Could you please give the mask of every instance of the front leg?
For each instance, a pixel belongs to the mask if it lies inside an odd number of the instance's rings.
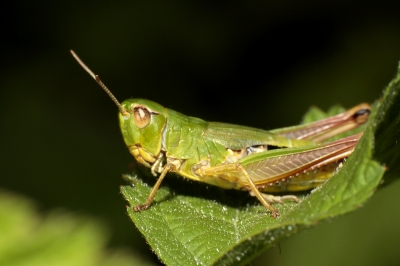
[[[174,169],[174,165],[170,164],[166,164],[163,169],[156,183],[152,189],[147,199],[144,204],[140,204],[136,206],[133,208],[135,212],[138,212],[142,210],[146,210],[151,204],[153,201],[157,191],[159,187],[167,173],[173,170]]]
[[[167,162],[165,166],[163,167],[160,175],[156,183],[152,189],[145,203],[144,204],[140,204],[136,206],[133,208],[135,212],[138,212],[142,210],[146,210],[150,206],[153,201],[158,190],[164,178],[168,172],[176,172],[180,167],[182,163],[182,160],[177,159],[173,158],[167,158]],[[163,156],[159,155],[158,159],[154,164],[156,165],[155,168],[161,168],[161,160]],[[152,173],[153,171],[155,169],[152,169]]]

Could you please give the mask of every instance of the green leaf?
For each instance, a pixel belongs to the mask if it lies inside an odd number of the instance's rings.
[[[390,83],[388,87],[384,92],[375,121],[373,123],[375,134],[374,158],[387,167],[387,171],[385,175],[385,179],[386,183],[389,183],[400,177],[400,98],[400,74],[398,73],[394,79]]]
[[[385,90],[382,101],[374,106],[368,125],[356,149],[338,173],[322,186],[303,198],[299,204],[289,203],[275,205],[282,215],[276,220],[253,198],[245,192],[222,189],[186,180],[172,175],[168,176],[157,193],[155,201],[148,210],[137,213],[133,212],[131,207],[127,208],[128,214],[161,260],[168,265],[244,265],[267,248],[277,244],[283,239],[289,237],[301,230],[313,226],[322,220],[344,214],[358,208],[374,193],[386,169],[390,180],[400,177],[400,150],[398,145],[400,128],[400,78],[398,74]],[[135,178],[135,186],[124,186],[120,189],[130,205],[134,206],[145,201],[154,183],[154,179],[140,173],[140,178]],[[320,114],[311,114],[306,117],[320,117]]]
[[[322,111],[322,110],[315,106],[311,107],[307,113],[305,115],[302,122],[303,124],[312,122],[331,116],[341,113],[345,111],[347,111],[342,107],[337,105],[332,107],[331,107],[329,111],[327,112]]]
[[[35,212],[34,204],[29,200],[0,190],[0,265],[21,266],[25,265],[29,266],[56,265],[64,266],[83,265],[89,266],[126,265],[146,265],[145,261],[124,251],[106,252],[105,247],[107,238],[103,227],[96,221],[83,217],[78,217],[58,211],[54,211],[44,217]]]

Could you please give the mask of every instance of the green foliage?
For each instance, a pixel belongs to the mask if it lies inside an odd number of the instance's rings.
[[[399,73],[384,92],[383,99],[375,105],[363,137],[352,155],[344,164],[341,170],[324,185],[303,198],[300,204],[288,203],[276,205],[282,216],[275,220],[259,203],[244,192],[226,190],[172,177],[167,178],[157,193],[155,201],[149,209],[135,214],[131,207],[127,209],[130,217],[156,253],[163,262],[169,265],[243,265],[267,248],[277,244],[282,240],[305,228],[313,226],[322,220],[344,214],[358,208],[371,196],[380,182],[386,168],[390,182],[400,176],[400,167],[395,163],[400,161],[400,150],[398,145],[400,126],[400,78]],[[133,187],[125,186],[120,189],[130,205],[134,206],[145,201],[154,183],[151,179],[142,174]],[[312,116],[320,118],[320,114],[310,113],[305,120],[312,120]]]
[[[106,252],[104,249],[107,238],[104,231],[104,228],[93,220],[60,212],[53,212],[45,216],[40,216],[34,209],[32,202],[24,198],[19,197],[0,190],[0,265],[19,266],[28,265],[26,266],[58,265],[63,266],[86,265],[106,266],[110,265],[132,265],[133,262],[137,265],[145,265],[144,261],[139,260],[126,252],[122,251]]]

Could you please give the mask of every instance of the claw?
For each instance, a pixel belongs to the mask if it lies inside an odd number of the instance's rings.
[[[140,204],[136,206],[132,209],[136,212],[139,212],[143,210],[145,210],[150,206],[147,204]]]

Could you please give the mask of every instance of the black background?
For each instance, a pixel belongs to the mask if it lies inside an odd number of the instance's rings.
[[[125,202],[119,192],[119,186],[124,183],[120,178],[133,160],[124,144],[118,128],[117,109],[107,96],[70,56],[69,49],[74,49],[111,90],[120,101],[131,97],[146,98],[183,113],[209,120],[227,122],[268,129],[297,124],[310,106],[316,105],[325,110],[336,103],[348,108],[362,102],[372,102],[379,99],[382,90],[394,75],[400,58],[400,4],[387,1],[372,2],[356,1],[304,1],[296,1],[153,1],[14,1],[1,9],[0,112],[0,144],[1,150],[0,187],[33,198],[43,212],[60,209],[97,218],[107,225],[111,236],[109,247],[127,247],[153,259],[148,246],[125,214]],[[398,183],[379,191],[361,210],[284,241],[281,245],[281,255],[278,248],[272,249],[256,260],[253,265],[302,265],[340,263],[347,265],[396,265],[400,260],[396,244],[400,236],[398,205]]]

